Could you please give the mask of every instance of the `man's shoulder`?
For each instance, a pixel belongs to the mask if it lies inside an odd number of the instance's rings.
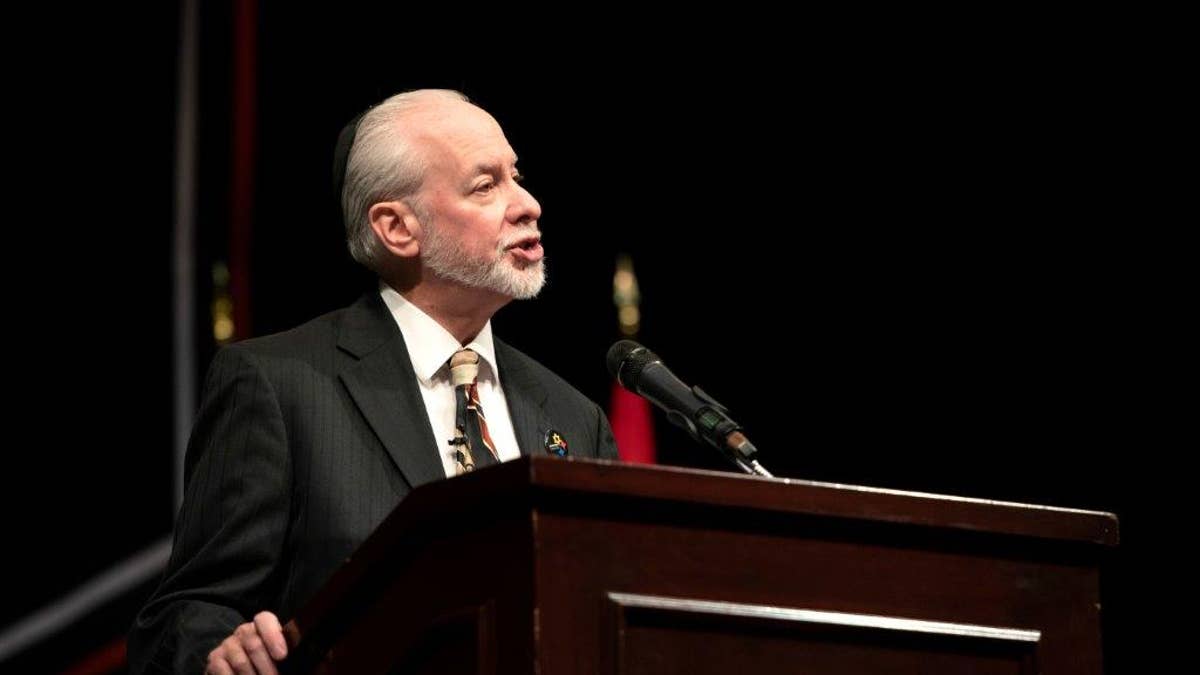
[[[319,316],[293,328],[283,331],[240,341],[229,347],[248,352],[261,357],[284,356],[307,352],[315,348],[331,346],[335,343],[338,327],[349,308],[343,308]]]
[[[288,330],[248,339],[229,345],[224,349],[242,353],[261,360],[327,358],[347,336],[356,337],[364,332],[364,326],[370,326],[374,320],[373,315],[378,313],[373,306],[371,297],[368,293],[349,306],[326,313]]]
[[[497,354],[502,370],[519,370],[522,376],[536,380],[552,394],[552,398],[560,400],[565,397],[575,404],[586,407],[596,406],[593,401],[564,379],[532,357],[496,337],[495,341]],[[502,377],[506,376],[502,371]]]

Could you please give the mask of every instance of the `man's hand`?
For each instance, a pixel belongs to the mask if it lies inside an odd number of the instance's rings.
[[[274,662],[284,659],[287,654],[287,647],[279,620],[274,613],[264,611],[257,614],[252,622],[242,624],[208,655],[206,675],[278,675]]]

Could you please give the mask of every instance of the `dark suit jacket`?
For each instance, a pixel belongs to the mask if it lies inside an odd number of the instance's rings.
[[[434,436],[402,336],[379,294],[373,291],[351,306],[316,319],[291,331],[236,344],[220,350],[209,368],[202,403],[187,450],[185,499],[176,524],[174,547],[163,581],[136,619],[128,642],[131,672],[202,672],[207,654],[238,625],[262,610],[274,611],[286,622],[413,487],[445,477]],[[497,339],[495,345],[497,365],[522,455],[543,452],[545,430],[560,430],[574,456],[616,458],[616,449],[606,417],[597,405],[538,363]]]

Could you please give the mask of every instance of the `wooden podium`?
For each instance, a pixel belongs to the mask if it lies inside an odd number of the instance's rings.
[[[285,629],[292,646],[289,672],[356,673],[539,673],[543,675],[756,673],[1101,673],[1100,562],[1117,540],[1117,520],[1113,514],[870,488],[606,462],[529,457],[414,490]]]

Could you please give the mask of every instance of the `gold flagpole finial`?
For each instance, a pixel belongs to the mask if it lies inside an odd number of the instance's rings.
[[[618,312],[618,322],[621,335],[628,337],[636,336],[640,326],[640,293],[631,257],[627,254],[620,254],[617,259],[616,268],[613,280],[613,300]]]

